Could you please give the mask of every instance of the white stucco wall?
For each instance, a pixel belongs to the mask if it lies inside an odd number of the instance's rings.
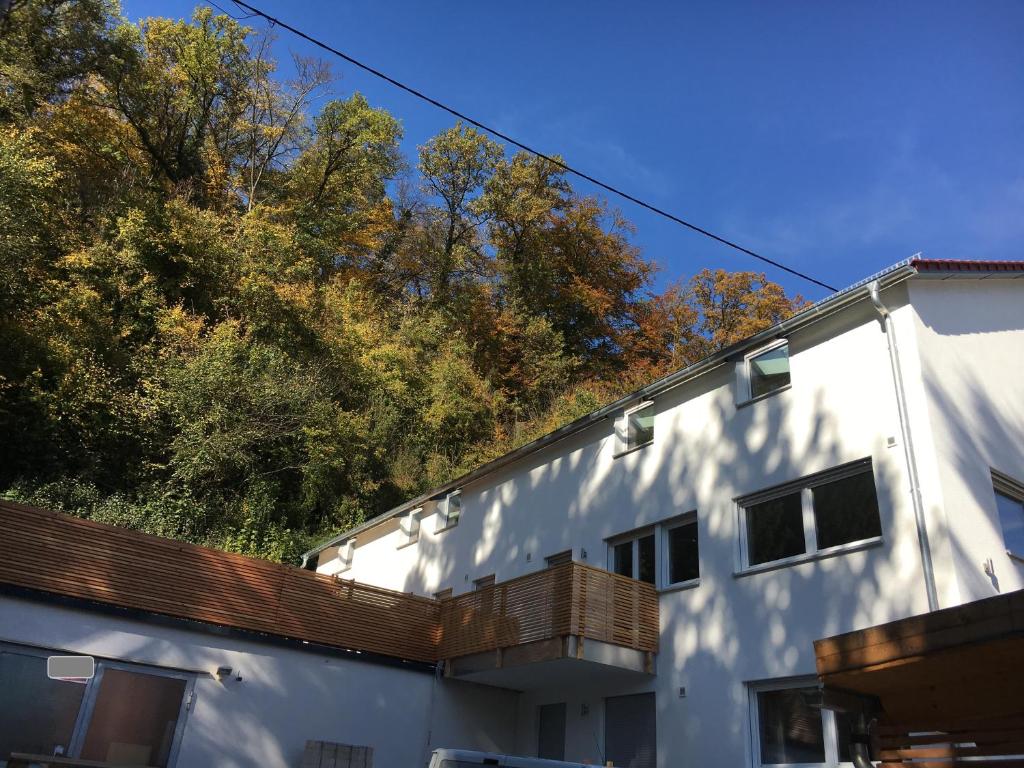
[[[960,603],[1024,587],[1024,566],[1007,557],[997,515],[991,475],[992,468],[1024,482],[1024,279],[989,279],[981,280],[917,280],[910,285],[921,366],[921,391],[919,402],[925,406],[927,422],[919,431],[932,437],[930,459],[934,464],[932,484],[942,508],[933,515],[945,538]],[[985,563],[991,560],[995,578],[985,574]]]
[[[188,716],[177,761],[177,768],[248,768],[252,766],[298,768],[306,739],[372,746],[377,768],[424,766],[429,750],[443,746],[511,752],[516,738],[517,695],[500,689],[434,678],[432,674],[307,652],[248,640],[225,637],[9,597],[0,597],[0,640],[201,673],[196,679],[194,704]],[[208,674],[222,665],[241,673],[243,680],[219,682]]]
[[[494,572],[499,582],[544,566],[544,557],[572,547],[575,558],[606,567],[607,537],[697,510],[702,580],[696,588],[663,592],[660,601],[662,632],[653,689],[657,691],[659,765],[749,765],[748,682],[814,674],[813,640],[923,612],[927,606],[886,340],[873,309],[863,303],[790,336],[792,388],[737,409],[734,366],[727,365],[656,398],[655,444],[617,459],[613,421],[607,421],[463,489],[463,514],[459,526],[436,535],[434,517],[424,517],[418,545],[397,550],[397,532],[358,546],[349,578],[426,595],[451,586],[457,593],[470,590],[474,579]],[[867,456],[873,461],[883,535],[880,546],[754,574],[737,575],[739,528],[734,498]],[[569,700],[567,759],[590,759],[604,737],[599,715],[574,719],[585,700],[592,704],[621,691],[601,690],[599,680],[591,693],[530,691],[521,701],[519,750],[536,749],[531,713],[538,702]],[[914,337],[916,320],[903,285],[885,293],[899,335]],[[944,590],[954,577],[943,572]]]

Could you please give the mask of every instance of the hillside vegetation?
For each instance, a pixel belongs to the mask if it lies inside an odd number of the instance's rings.
[[[413,158],[400,152],[401,122],[357,93],[345,93],[325,63],[296,57],[280,75],[268,36],[201,7],[188,22],[157,18],[130,24],[105,0],[14,0],[0,34],[0,494],[126,526],[271,559],[292,559],[319,537],[349,526],[544,433],[635,387],[782,319],[803,303],[757,273],[701,272],[655,294],[652,267],[631,242],[632,225],[603,200],[574,188],[557,166],[525,154],[512,154],[481,133],[458,123],[421,146]]]

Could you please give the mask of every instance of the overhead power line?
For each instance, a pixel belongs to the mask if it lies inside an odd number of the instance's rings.
[[[797,277],[833,292],[838,289],[805,273],[778,262],[636,197],[571,166],[465,114],[378,70],[242,0],[231,1],[254,16],[261,17],[273,26],[277,26],[412,95],[484,131],[501,140],[548,162],[613,194],[704,236]]]

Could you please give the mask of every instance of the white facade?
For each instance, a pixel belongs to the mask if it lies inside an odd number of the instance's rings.
[[[1024,565],[1007,556],[996,512],[991,470],[1024,481],[1024,281],[1019,272],[979,279],[962,274],[913,275],[882,290],[881,299],[890,310],[906,400],[906,432],[901,424],[887,335],[863,288],[854,302],[785,334],[789,345],[791,385],[748,403],[741,371],[745,352],[654,397],[654,441],[622,454],[622,420],[612,416],[461,487],[461,515],[455,527],[438,525],[439,502],[422,504],[418,540],[410,545],[396,517],[359,532],[343,567],[333,546],[320,553],[318,570],[393,589],[431,595],[451,587],[455,595],[474,589],[474,581],[493,574],[499,582],[545,567],[545,557],[570,549],[575,560],[609,568],[609,539],[646,526],[655,531],[662,634],[654,677],[624,685],[598,677],[572,689],[523,676],[518,703],[517,753],[536,754],[538,704],[566,702],[566,760],[604,762],[604,698],[643,690],[656,693],[657,766],[760,766],[753,702],[759,683],[814,676],[813,640],[925,612],[929,609],[904,434],[911,437],[940,608],[1024,587]],[[859,460],[870,460],[882,536],[765,566],[745,568],[742,514],[736,499]],[[664,523],[690,513],[698,520],[700,578],[679,588],[666,583]]]
[[[188,680],[192,694],[180,716],[180,733],[173,750],[171,763],[181,768],[299,768],[306,740],[372,747],[375,768],[425,767],[431,750],[453,742],[478,750],[508,752],[515,741],[517,695],[503,689],[436,679],[432,671],[415,670],[208,633],[182,625],[177,627],[13,597],[0,597],[0,653],[29,649],[87,655],[129,664],[131,669],[181,674]],[[232,673],[219,681],[213,673],[226,666]]]

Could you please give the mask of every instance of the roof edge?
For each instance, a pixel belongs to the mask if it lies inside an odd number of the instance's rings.
[[[849,305],[868,298],[866,285],[878,280],[883,289],[918,274],[913,262],[921,261],[920,254],[916,254],[812,304],[791,317],[693,364],[663,377],[547,434],[511,451],[364,522],[359,525],[327,539],[302,555],[303,565],[311,557],[330,547],[338,544],[437,497],[462,487],[598,423],[637,399],[657,396],[721,365],[730,358],[750,348],[755,347],[777,336],[814,323]]]

